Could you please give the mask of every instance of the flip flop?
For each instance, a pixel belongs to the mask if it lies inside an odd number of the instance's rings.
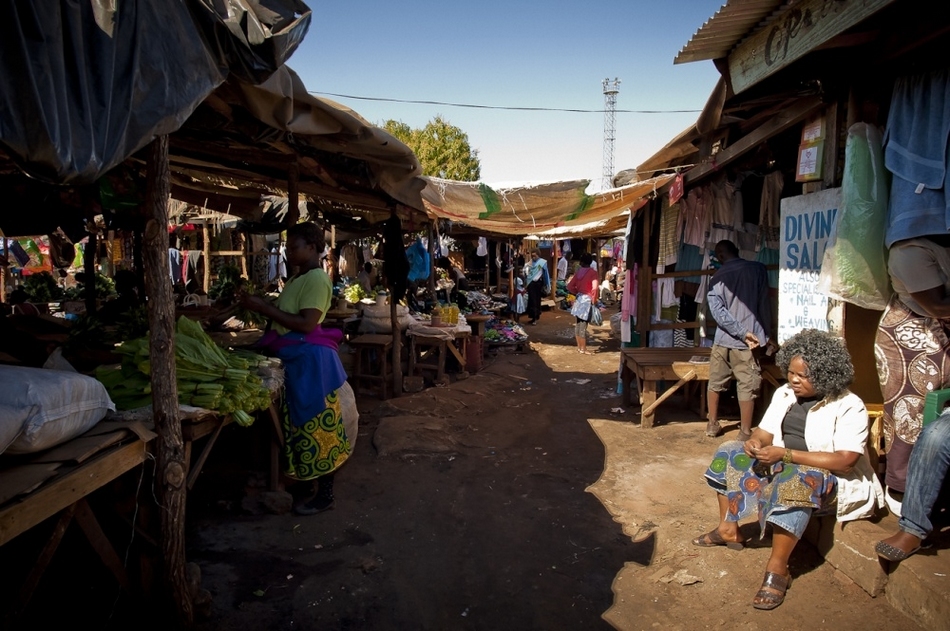
[[[915,549],[909,551],[905,551],[882,541],[878,541],[875,546],[875,550],[880,557],[892,562],[898,562],[906,559],[920,550],[922,546],[918,545]]]
[[[715,547],[724,546],[729,549],[738,551],[744,549],[744,542],[740,541],[725,541],[718,530],[715,528],[709,532],[692,540],[691,544],[700,547]]]
[[[791,587],[792,578],[790,574],[786,576],[766,571],[763,582],[753,601],[753,607],[762,610],[771,610],[776,608],[783,603],[787,590]],[[771,589],[780,593],[768,591],[765,589]],[[755,602],[756,599],[762,602]]]

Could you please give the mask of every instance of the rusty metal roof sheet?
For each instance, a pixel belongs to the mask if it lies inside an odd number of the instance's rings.
[[[795,1],[783,0],[729,0],[708,20],[699,29],[675,57],[674,64],[679,64],[726,57],[733,48],[761,22],[780,8]]]

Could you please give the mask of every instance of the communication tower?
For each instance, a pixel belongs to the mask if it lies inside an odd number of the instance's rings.
[[[604,110],[603,168],[602,175],[603,179],[602,190],[612,188],[612,182],[614,171],[615,118],[617,97],[619,90],[620,81],[617,77],[612,80],[605,78],[602,83],[605,103]]]

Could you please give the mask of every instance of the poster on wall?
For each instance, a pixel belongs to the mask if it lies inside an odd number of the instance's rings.
[[[819,274],[827,242],[834,226],[841,197],[841,188],[835,188],[781,200],[781,219],[778,315],[778,341],[780,345],[790,337],[804,329],[812,328],[827,331],[832,329],[828,317],[829,298],[818,291]]]

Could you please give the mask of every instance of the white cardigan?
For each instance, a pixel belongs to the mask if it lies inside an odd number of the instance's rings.
[[[868,417],[864,402],[849,390],[834,399],[826,397],[813,406],[807,413],[805,427],[805,442],[810,452],[825,452],[848,451],[862,454],[847,476],[837,476],[837,519],[843,522],[872,516],[876,507],[884,505],[883,489],[870,463],[867,453]],[[785,384],[776,391],[758,428],[773,435],[773,446],[784,447],[782,424],[789,409],[796,402],[796,397],[790,386]]]

